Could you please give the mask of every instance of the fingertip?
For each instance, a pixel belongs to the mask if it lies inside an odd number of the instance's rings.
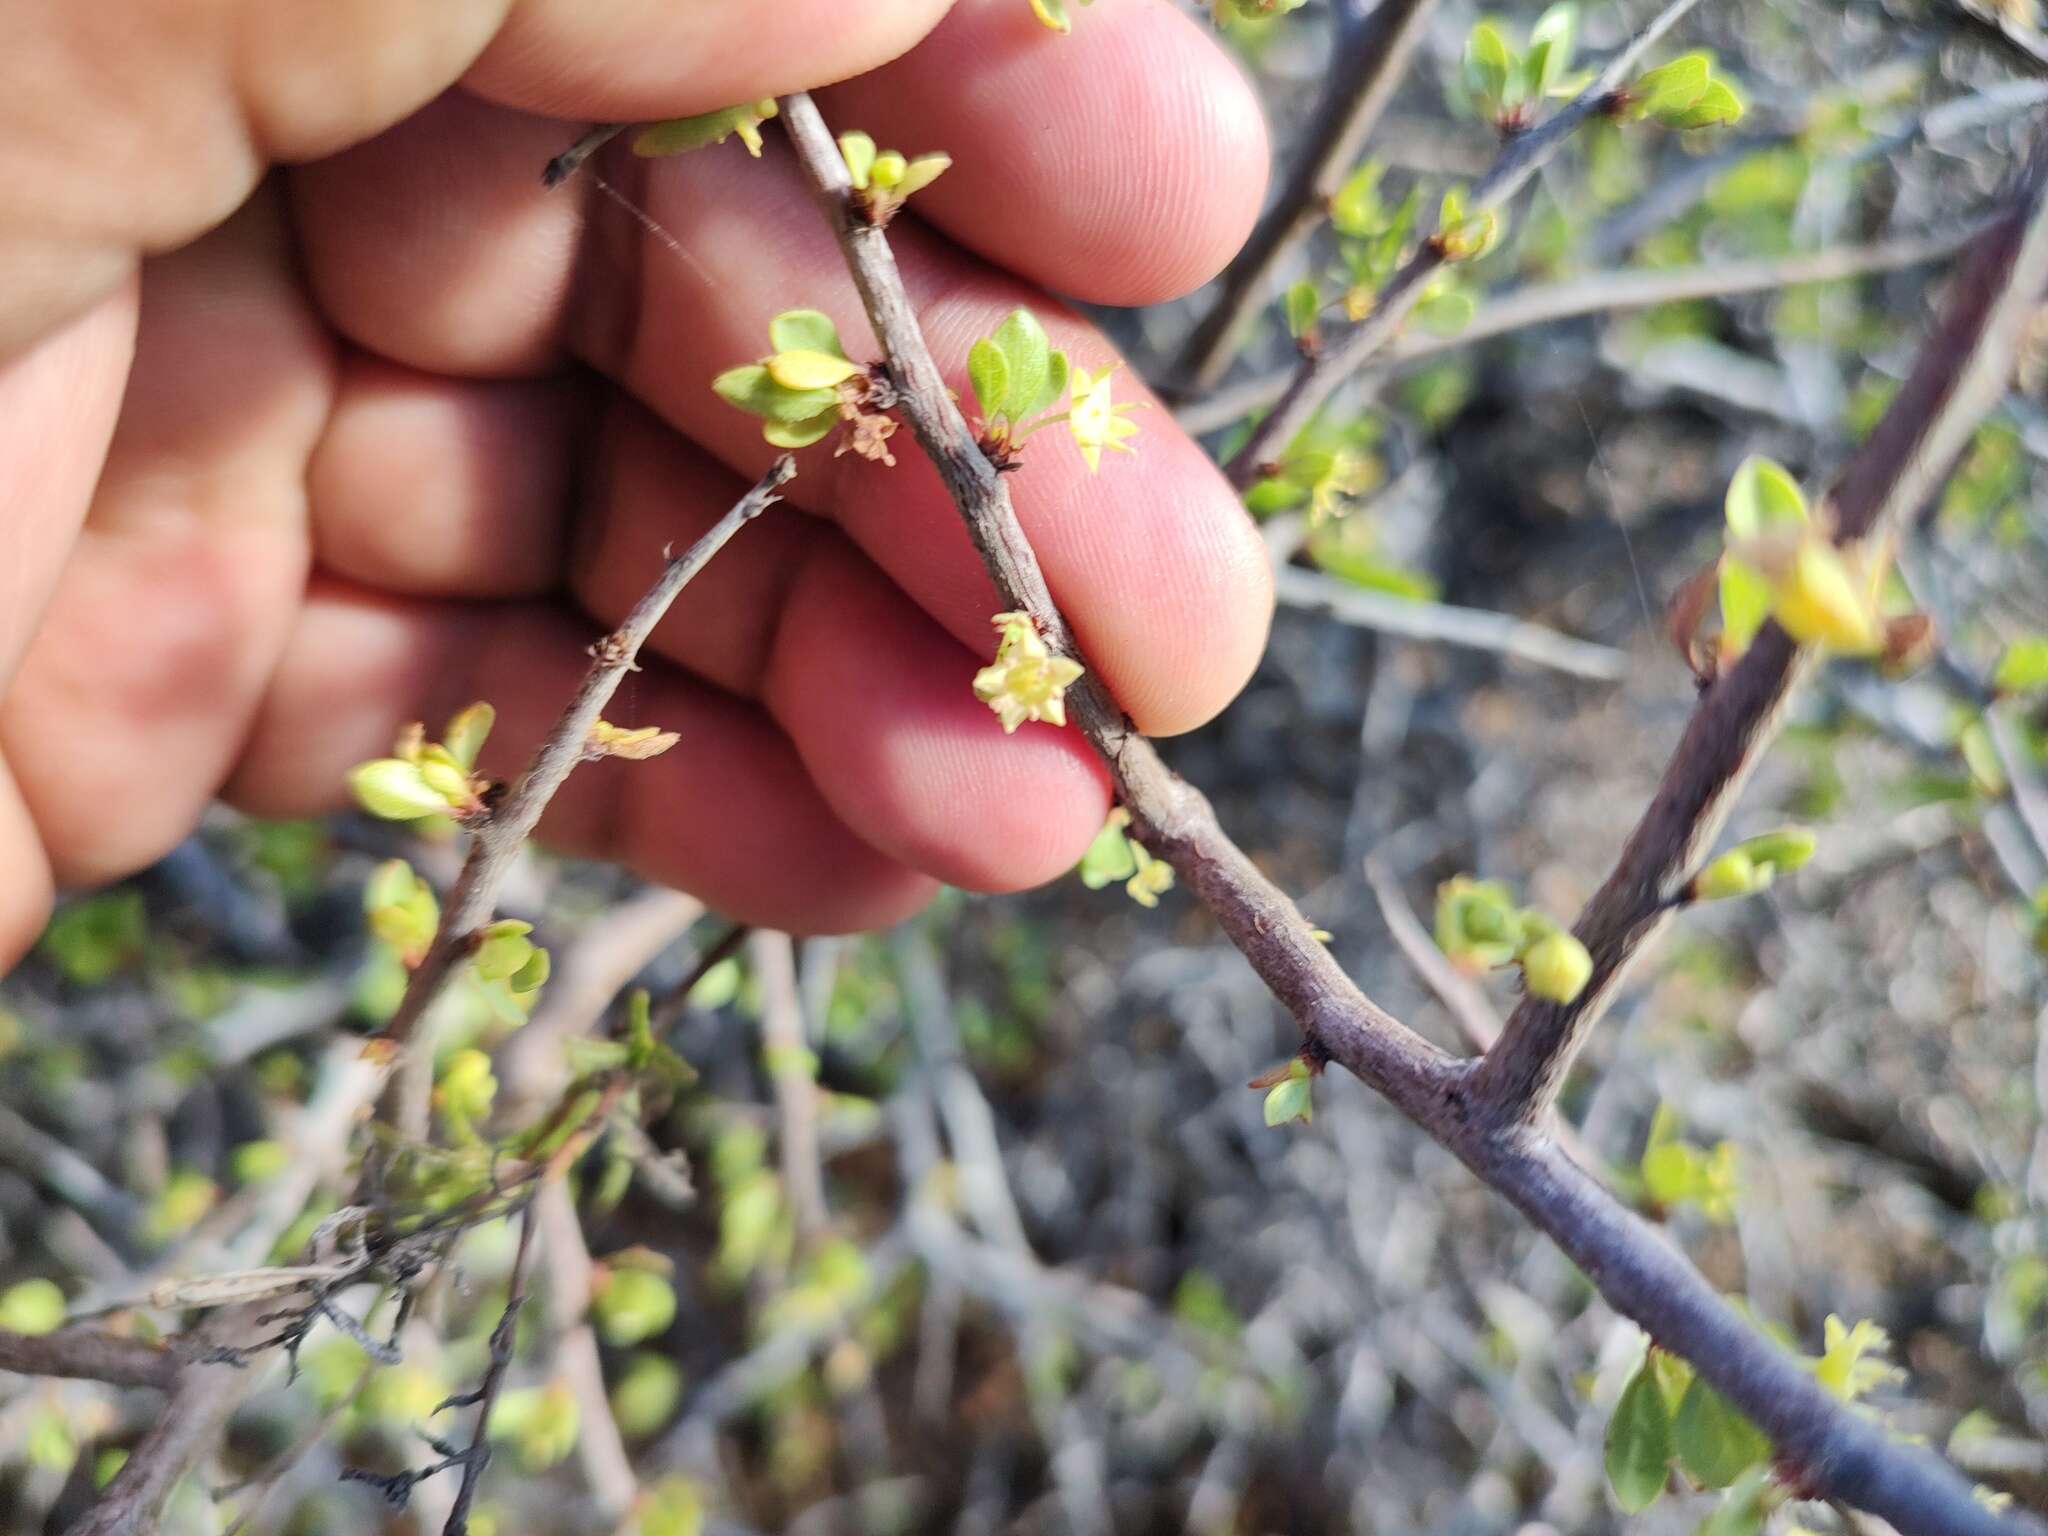
[[[1090,302],[1129,305],[1158,302],[1191,291],[1218,273],[1245,241],[1263,201],[1270,157],[1267,131],[1257,95],[1207,30],[1163,0],[1132,0],[1087,11],[1067,37],[1046,32],[1018,0],[962,0],[924,44],[899,62],[832,91],[829,114],[838,126],[863,128],[909,152],[943,150],[955,159],[951,171],[919,195],[914,210],[988,257],[1059,292]]]
[[[832,0],[701,0],[680,6],[672,0],[613,0],[601,6],[585,0],[522,0],[464,79],[469,88],[501,104],[556,117],[630,122],[690,115],[830,83],[877,67],[912,48],[943,16],[948,0],[865,0],[853,9]]]
[[[7,878],[0,882],[0,976],[5,976],[34,946],[47,923],[55,902],[54,876],[34,824],[4,759],[0,759],[0,868],[7,869]]]
[[[810,559],[789,599],[764,680],[764,698],[793,741],[824,797],[861,838],[901,862],[956,888],[1003,894],[1040,885],[1072,868],[1100,827],[1109,805],[1108,773],[1075,729],[1030,721],[1008,734],[971,689],[979,662],[856,556],[827,549]]]

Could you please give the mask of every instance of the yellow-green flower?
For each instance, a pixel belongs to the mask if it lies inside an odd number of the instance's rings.
[[[1168,863],[1153,856],[1134,840],[1130,840],[1129,846],[1135,860],[1136,869],[1125,885],[1126,894],[1138,904],[1149,909],[1158,907],[1159,896],[1172,889],[1174,882],[1174,871]]]
[[[1890,1382],[1903,1379],[1905,1373],[1884,1358],[1892,1344],[1886,1331],[1874,1322],[1864,1319],[1851,1326],[1831,1314],[1825,1319],[1824,1353],[1812,1366],[1822,1386],[1837,1397],[1850,1402]]]
[[[1113,402],[1110,392],[1110,379],[1116,364],[1096,376],[1078,364],[1071,369],[1071,408],[1068,419],[1069,427],[1092,473],[1098,469],[1102,450],[1106,448],[1122,452],[1132,452],[1125,440],[1139,432],[1138,426],[1125,415],[1136,408],[1136,402]]]
[[[975,695],[990,706],[1008,734],[1030,719],[1058,725],[1065,725],[1064,691],[1083,674],[1083,668],[1070,658],[1052,654],[1027,613],[1012,612],[995,615],[991,621],[1001,636],[995,661],[976,674],[973,684]]]

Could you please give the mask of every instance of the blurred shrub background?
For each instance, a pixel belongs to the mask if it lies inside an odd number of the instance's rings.
[[[1692,1531],[1712,1503],[1678,1498],[1633,1521],[1614,1512],[1601,1468],[1607,1414],[1642,1345],[1551,1247],[1353,1080],[1322,1080],[1313,1125],[1267,1129],[1247,1080],[1295,1051],[1294,1027],[1184,894],[1151,912],[1074,880],[1018,900],[948,899],[897,933],[799,944],[752,935],[674,1000],[672,1043],[703,1075],[640,1147],[601,1146],[551,1218],[474,1530],[543,1534],[632,1528],[647,1536],[753,1531],[1579,1533]],[[1762,898],[1694,911],[1637,976],[1566,1100],[1586,1156],[1661,1216],[1710,1278],[1811,1353],[1829,1312],[1881,1322],[1908,1377],[1877,1396],[1897,1427],[1947,1447],[1981,1480],[2048,1511],[2048,1005],[2034,892],[2048,885],[2041,713],[1993,752],[1971,699],[2009,639],[2048,628],[2047,414],[2019,394],[1983,430],[1904,570],[1948,641],[1943,663],[1898,686],[1851,665],[1826,671],[1742,805],[1738,833],[1801,819],[1821,832],[1820,857]],[[1167,748],[1378,1001],[1450,1045],[1459,1029],[1390,935],[1388,910],[1428,913],[1439,880],[1476,870],[1563,914],[1584,902],[1653,785],[1694,691],[1661,631],[1665,598],[1721,547],[1721,490],[1744,455],[1767,452],[1816,485],[1869,426],[1924,330],[1941,266],[1577,318],[1480,339],[1351,389],[1322,428],[1349,457],[1342,518],[1307,534],[1301,497],[1267,493],[1268,531],[1292,569],[1265,667],[1224,720]],[[221,814],[153,871],[67,904],[0,996],[0,1323],[32,1331],[61,1294],[75,1309],[132,1297],[151,1279],[292,1252],[315,1219],[265,1197],[322,1151],[305,1107],[396,1000],[403,973],[363,932],[361,885],[394,852],[444,881],[456,856],[360,818],[276,825]],[[1604,271],[1722,265],[1967,231],[2017,162],[2048,89],[2030,7],[1720,0],[1685,24],[1749,98],[1743,123],[1713,137],[1594,128],[1550,168],[1465,286],[1477,296]],[[180,1490],[169,1532],[438,1531],[447,1494],[423,1485],[404,1514],[338,1472],[418,1462],[417,1424],[482,1370],[512,1255],[502,1222],[472,1233],[400,1365],[373,1369],[358,1345],[326,1329],[237,1416],[222,1462]],[[629,981],[671,995],[728,932],[715,916],[602,868],[534,857],[508,905],[555,951],[556,975],[531,1024],[478,988],[455,994],[444,1049],[494,1051],[498,1099],[543,1093],[524,1032],[583,1030]],[[0,1375],[0,1528],[61,1530],[162,1402],[152,1393]],[[1472,179],[1497,153],[1493,130],[1459,107],[1459,56],[1477,10],[1446,2],[1373,145],[1390,189]],[[1282,152],[1315,98],[1338,19],[1322,4],[1227,30],[1267,92]],[[1443,603],[1514,616],[1589,642],[1558,667],[1390,631],[1433,623]],[[1205,297],[1104,319],[1160,382]],[[1272,308],[1224,391],[1293,356]],[[1589,53],[1616,46],[1639,17],[1596,3],[1582,20]],[[1804,1506],[1784,1515],[1817,1530],[1874,1530]],[[1320,235],[1271,290],[1331,257]],[[1191,403],[1223,440],[1239,417]]]

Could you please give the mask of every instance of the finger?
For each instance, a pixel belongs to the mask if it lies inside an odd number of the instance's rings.
[[[104,297],[148,254],[182,245],[227,216],[256,187],[267,161],[323,154],[385,128],[443,89],[476,57],[500,22],[510,0],[447,0],[425,7],[408,0],[236,0],[196,7],[181,0],[140,0],[119,6],[42,4],[37,0],[8,0],[0,9],[0,34],[11,40],[0,66],[0,356]]]
[[[508,382],[447,379],[352,351],[343,362],[334,409],[309,468],[308,489],[317,558],[323,569],[369,586],[409,595],[450,597],[538,595],[560,585],[571,489],[593,381],[577,378]]]
[[[12,361],[0,362],[0,461],[10,481],[5,526],[4,559],[0,559],[0,698],[33,636],[87,511],[112,433],[133,355],[137,297],[132,283]]]
[[[934,885],[856,838],[818,795],[789,743],[760,712],[650,658],[612,707],[619,724],[656,724],[681,733],[680,745],[651,762],[590,764],[576,770],[550,806],[541,834],[573,852],[625,861],[650,878],[690,890],[735,919],[809,933],[885,926],[919,908]],[[530,755],[587,666],[588,627],[543,603],[458,604],[383,597],[318,577],[227,795],[259,815],[300,815],[336,808],[347,768],[388,752],[396,724],[415,719],[437,722],[474,698],[490,699],[500,710],[484,764],[499,775],[513,773]]]
[[[1034,436],[1007,484],[1052,590],[1092,663],[1140,728],[1157,735],[1190,729],[1212,717],[1242,687],[1262,649],[1272,601],[1265,552],[1240,504],[1202,451],[1158,408],[1141,411],[1137,458],[1112,454],[1094,475],[1062,428]],[[773,216],[788,204],[759,195],[735,202],[734,166],[702,160],[648,178],[649,207],[664,223],[681,218],[686,207],[720,206],[723,217],[697,219],[679,232],[685,261],[650,250],[640,275],[639,318],[627,353],[597,360],[674,425],[748,475],[769,455],[756,421],[726,405],[706,385],[718,370],[761,353],[771,316],[798,303],[831,313],[855,357],[878,355],[829,229],[820,219]],[[955,508],[929,464],[906,443],[894,469],[811,449],[812,470],[791,488],[797,501],[830,514],[871,558],[957,638],[981,651],[993,642],[988,620],[1000,604]],[[929,344],[955,390],[971,402],[964,362],[970,343],[1035,295],[922,231],[908,227],[893,242]],[[1038,302],[1048,330],[1075,362],[1100,372],[1116,355],[1098,332]],[[776,157],[747,171],[794,181],[795,168]],[[1144,397],[1128,371],[1117,376],[1119,395]],[[589,344],[599,350],[613,331],[593,330]]]
[[[1272,602],[1264,552],[1235,498],[1202,453],[1156,409],[1143,413],[1142,458],[1113,461],[1094,478],[1058,429],[1035,439],[1012,489],[1054,591],[1107,683],[1143,728],[1159,733],[1188,729],[1211,717],[1240,688],[1261,651]],[[768,318],[780,309],[811,304],[833,313],[856,355],[876,355],[832,237],[779,148],[757,163],[728,146],[664,163],[644,176],[639,195],[670,235],[655,239],[602,198],[571,311],[581,347],[673,422],[750,476],[767,461],[757,424],[721,403],[707,387],[714,373],[763,351]],[[530,185],[531,146],[485,152],[461,181],[438,180],[428,170],[436,124],[425,119],[336,160],[300,182],[299,214],[309,262],[335,320],[370,347],[396,343],[378,317],[406,294],[465,284],[472,294],[518,292],[516,255],[492,264],[421,246],[407,211],[432,206],[456,224],[469,198],[491,204],[515,178]],[[986,651],[997,600],[938,480],[908,447],[894,470],[820,453],[791,489],[799,503],[834,515],[873,560],[960,640]],[[967,344],[1033,294],[905,220],[894,240],[933,346],[960,390]],[[458,327],[433,335],[431,318],[403,339],[417,366],[461,365],[474,352]],[[1058,340],[1080,362],[1099,367],[1114,355],[1103,339],[1077,321],[1048,314]],[[380,187],[379,200],[349,193],[350,184]],[[516,136],[511,124],[485,142],[506,145]]]
[[[834,0],[699,0],[688,5],[669,0],[522,0],[468,76],[467,83],[479,93],[523,110],[557,116],[633,121],[693,114],[829,83],[875,67],[910,49],[942,16],[949,0],[863,0],[853,8]]]
[[[657,650],[729,686],[755,691],[793,742],[825,799],[866,842],[951,884],[983,891],[1018,890],[1059,876],[1076,862],[1107,814],[1107,776],[1078,734],[1037,724],[1008,737],[970,688],[980,658],[945,633],[832,527],[777,508],[721,553],[654,637]],[[685,547],[710,527],[745,484],[636,409],[627,406],[604,437],[592,546],[577,562],[576,590],[603,622],[616,622],[653,577],[663,546]]]
[[[968,689],[978,658],[936,627],[827,524],[785,506],[756,521],[709,565],[655,632],[649,647],[727,692],[763,700],[804,761],[824,798],[868,843],[956,885],[1006,891],[1038,883],[1070,868],[1099,826],[1105,807],[1102,773],[1078,738],[1040,727],[1008,740]],[[392,520],[382,497],[388,432],[323,444],[316,486],[362,486],[335,499],[316,490],[313,517],[323,548],[342,543],[379,552],[366,571],[380,588],[423,591],[442,561],[428,551],[445,529],[476,530],[477,543],[496,548],[514,521],[489,489],[500,476],[539,482],[551,478],[550,447],[476,420],[509,405],[506,384],[422,380],[417,389],[437,393],[405,447],[426,462],[453,462],[466,432],[508,441],[508,458],[491,470],[449,476],[426,516]],[[571,588],[602,624],[616,623],[654,580],[665,548],[685,548],[708,529],[744,490],[746,483],[623,396],[612,401],[596,434],[577,515]],[[553,550],[558,536],[522,528],[518,534]],[[375,533],[342,527],[367,520]]]
[[[836,87],[821,102],[829,121],[911,154],[944,150],[955,162],[945,175],[916,197],[913,210],[999,265],[1081,300],[1119,304],[1150,304],[1190,290],[1214,275],[1245,241],[1263,200],[1270,154],[1257,97],[1209,32],[1166,0],[1123,0],[1085,15],[1069,37],[1049,33],[1018,0],[961,0],[923,44],[892,64]]]
[[[227,0],[196,7],[183,0],[138,0],[118,6],[3,0],[0,17],[0,159],[0,356],[111,292],[143,255],[178,247],[224,218],[254,189],[268,162],[312,159],[381,131],[444,91],[473,66],[480,89],[565,116],[655,118],[687,113],[847,77],[904,50],[943,13],[945,0],[863,0],[854,19],[838,0],[695,0],[684,6],[668,0],[435,0]]]
[[[331,399],[331,346],[304,306],[293,277],[288,239],[273,199],[255,201],[211,236],[145,269],[135,359],[124,405],[87,522],[0,714],[0,742],[62,882],[93,883],[127,872],[160,855],[190,831],[231,762],[291,623],[307,565],[303,475]]]
[[[0,758],[0,868],[7,872],[0,884],[0,976],[4,976],[28,951],[46,924],[54,898],[53,876],[34,823],[3,758]]]

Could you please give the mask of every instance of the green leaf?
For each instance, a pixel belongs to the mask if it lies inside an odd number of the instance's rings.
[[[663,156],[686,152],[717,143],[738,131],[752,154],[758,155],[760,143],[759,122],[776,114],[776,105],[772,98],[718,109],[707,113],[653,123],[642,128],[631,141],[633,153],[640,156]]]
[[[507,980],[508,989],[517,996],[525,996],[538,991],[548,979],[551,972],[551,958],[548,950],[535,946],[524,962]]]
[[[624,1347],[642,1343],[667,1331],[677,1314],[677,1296],[670,1282],[661,1275],[642,1269],[614,1268],[594,1299],[592,1310],[605,1341],[613,1346]]]
[[[1607,1429],[1605,1459],[1607,1475],[1617,1503],[1628,1514],[1639,1514],[1653,1505],[1664,1492],[1674,1451],[1673,1425],[1670,1412],[1658,1383],[1650,1354],[1630,1379],[1617,1403]]]
[[[789,422],[774,420],[764,423],[763,436],[771,445],[791,449],[806,447],[820,440],[831,431],[839,420],[836,408],[829,408],[814,416],[802,420]]]
[[[1306,1075],[1289,1077],[1273,1087],[1266,1095],[1263,1107],[1264,1123],[1269,1127],[1281,1125],[1297,1119],[1307,1123],[1313,1120],[1311,1081]]]
[[[1643,116],[1678,110],[1689,105],[1704,92],[1711,75],[1712,55],[1704,51],[1696,51],[1679,57],[1642,75],[1628,88],[1637,116]]]
[[[49,1279],[37,1278],[17,1283],[0,1296],[0,1326],[24,1335],[41,1335],[51,1333],[63,1325],[68,1305],[60,1288]]]
[[[2011,785],[2000,753],[1986,723],[1981,718],[1968,723],[1959,734],[1957,744],[1977,792],[1989,798],[2003,797]]]
[[[771,320],[769,330],[771,347],[776,352],[820,352],[843,360],[846,356],[832,320],[825,314],[814,309],[798,309],[780,313]]]
[[[783,389],[795,394],[807,394],[813,391],[832,389],[861,372],[859,365],[832,353],[806,349],[780,351],[764,363],[773,381]]]
[[[1768,866],[1780,873],[1792,872],[1810,861],[1817,849],[1817,837],[1809,828],[1789,826],[1746,839],[1737,847],[1758,865]]]
[[[988,338],[975,340],[970,349],[968,363],[969,381],[984,420],[992,420],[1000,414],[1007,395],[1009,372],[1004,353]]]
[[[485,929],[471,961],[477,974],[483,980],[503,980],[512,976],[528,963],[537,948],[526,936],[532,932],[532,924],[507,918],[494,923]]]
[[[1003,355],[1008,371],[1003,411],[1014,423],[1038,410],[1051,398],[1048,390],[1052,351],[1048,337],[1039,321],[1027,309],[1012,309],[989,339]]]
[[[1414,314],[1420,324],[1435,335],[1449,337],[1459,334],[1473,318],[1476,306],[1472,297],[1461,289],[1452,288],[1425,299],[1416,306]]]
[[[712,382],[713,390],[731,405],[770,422],[794,423],[808,421],[822,413],[836,412],[836,392],[829,389],[789,390],[775,382],[763,364],[748,364],[722,372]]]
[[[674,1363],[661,1355],[645,1351],[634,1354],[609,1395],[609,1403],[620,1430],[631,1439],[651,1435],[667,1423],[681,1399],[684,1375]],[[644,1518],[639,1529],[645,1530]]]
[[[1330,207],[1331,225],[1341,235],[1363,238],[1377,232],[1383,225],[1386,214],[1377,192],[1384,168],[1377,159],[1369,159],[1354,170],[1332,197]]]
[[[1728,559],[1722,562],[1719,577],[1719,592],[1725,649],[1734,654],[1745,650],[1768,617],[1773,603],[1771,588],[1763,577],[1739,561]]]
[[[2014,641],[2008,645],[1993,674],[1993,687],[2000,693],[2013,694],[2030,692],[2048,687],[2048,636],[2030,635]]]
[[[350,786],[357,800],[370,815],[403,822],[449,810],[449,801],[425,782],[418,765],[396,758],[385,758],[358,765],[349,775]]]
[[[1491,22],[1479,22],[1469,35],[1464,56],[1464,77],[1467,88],[1490,112],[1499,110],[1506,102],[1510,71],[1514,68],[1514,55],[1499,30]]]
[[[869,184],[869,175],[877,155],[877,146],[872,137],[864,132],[852,131],[839,136],[837,141],[852,184],[858,190],[865,190]]]
[[[1721,1503],[1700,1526],[1695,1536],[1761,1536],[1770,1509],[1766,1501],[1769,1487],[1769,1468],[1755,1467],[1748,1471],[1729,1491]]]
[[[1784,468],[1768,458],[1752,455],[1741,462],[1730,482],[1724,502],[1727,526],[1740,539],[1753,539],[1774,528],[1801,528],[1809,521],[1806,500],[1797,483]]]
[[[1686,1391],[1673,1422],[1674,1446],[1679,1462],[1695,1482],[1706,1488],[1725,1488],[1736,1482],[1745,1472],[1770,1458],[1772,1448],[1769,1439],[1702,1378],[1696,1376]]]
[[[1099,889],[1128,879],[1137,871],[1136,857],[1124,829],[1128,824],[1128,814],[1117,807],[1112,812],[1084,854],[1078,866],[1079,875],[1087,889]]]
[[[1321,302],[1316,283],[1311,279],[1304,278],[1292,284],[1286,291],[1283,302],[1283,313],[1289,334],[1298,339],[1307,334],[1315,324],[1321,307]]]
[[[1717,79],[1709,82],[1701,93],[1683,108],[1660,110],[1660,119],[1675,127],[1688,130],[1730,125],[1740,120],[1745,110],[1745,105],[1736,91],[1725,81]]]
[[[482,748],[494,724],[496,711],[488,702],[478,701],[465,708],[450,720],[445,731],[444,748],[465,772],[473,771]]]
[[[1531,29],[1528,72],[1529,93],[1533,98],[1547,95],[1563,77],[1570,66],[1575,49],[1578,20],[1578,7],[1574,0],[1564,0],[1545,9]]]
[[[1064,351],[1054,350],[1049,353],[1046,381],[1040,401],[1030,408],[1034,410],[1046,408],[1058,400],[1068,387],[1070,371],[1070,361]]]

